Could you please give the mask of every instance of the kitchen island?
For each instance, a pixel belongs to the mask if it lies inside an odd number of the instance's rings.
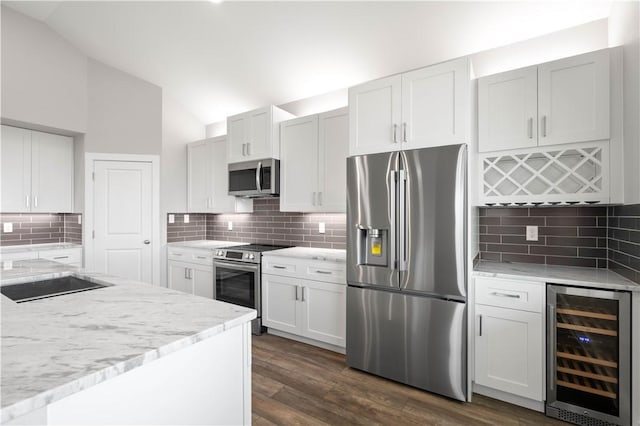
[[[257,316],[254,310],[120,278],[87,272],[46,260],[38,259],[3,263],[2,286],[71,275],[108,286],[103,288],[17,304],[1,295],[2,327],[1,393],[2,408],[0,421],[4,424],[241,424],[251,422],[251,370],[250,321]]]

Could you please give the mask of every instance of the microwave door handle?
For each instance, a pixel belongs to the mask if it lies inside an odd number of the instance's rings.
[[[262,161],[259,161],[256,170],[256,188],[258,192],[262,192],[261,178],[262,172]]]

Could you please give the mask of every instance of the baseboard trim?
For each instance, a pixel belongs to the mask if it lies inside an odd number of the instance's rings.
[[[335,352],[345,354],[347,349],[334,345],[300,336],[277,330],[268,327],[267,334],[273,335],[285,338],[307,344],[315,346]]]

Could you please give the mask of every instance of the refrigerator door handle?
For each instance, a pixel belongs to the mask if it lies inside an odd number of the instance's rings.
[[[398,241],[398,249],[399,271],[407,271],[407,237],[406,233],[407,229],[406,222],[406,206],[407,176],[406,170],[399,170],[398,175],[399,184],[398,187],[399,197],[398,204],[398,232],[399,236]]]
[[[394,229],[396,225],[397,186],[397,177],[399,172],[395,170],[391,170],[389,173],[389,181],[388,183],[390,191],[389,190],[390,198],[390,218],[391,228]],[[390,257],[390,269],[394,270],[398,269],[396,247],[395,235],[389,235]]]

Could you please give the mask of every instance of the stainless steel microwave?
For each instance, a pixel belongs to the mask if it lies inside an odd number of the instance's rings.
[[[280,177],[279,160],[271,158],[259,160],[229,164],[228,169],[229,195],[248,198],[271,197],[275,197],[279,196]]]

